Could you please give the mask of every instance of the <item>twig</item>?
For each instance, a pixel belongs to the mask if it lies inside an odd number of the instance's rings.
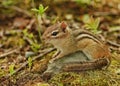
[[[10,8],[17,11],[22,13],[30,17],[31,17],[31,14],[27,11],[20,8],[16,6],[11,6]]]
[[[120,48],[120,44],[115,43],[109,40],[107,40],[107,44],[108,44],[114,47]]]
[[[33,41],[27,37],[25,36],[22,38],[25,39],[29,44],[33,44]]]
[[[39,58],[55,50],[55,48],[50,48],[50,49],[45,51],[45,52],[40,54],[37,56],[33,57],[32,61],[34,61]],[[15,74],[23,68],[28,64],[27,60],[26,62],[24,62],[22,66],[19,68],[15,70],[14,74]],[[11,76],[11,74],[9,74],[5,77],[7,77]]]
[[[26,28],[31,29],[32,25],[35,23],[35,19],[32,19],[28,25],[27,24]]]
[[[120,44],[118,44],[109,40],[107,40],[106,43],[107,44],[109,45],[110,49],[116,51],[120,52]]]
[[[0,55],[0,59],[1,58],[5,57],[11,54],[16,52],[18,49],[17,49],[10,51],[6,53]]]
[[[114,15],[118,15],[116,13],[110,12],[95,12],[94,15],[97,16],[103,16]]]
[[[117,32],[115,31],[120,31],[120,26],[116,27],[111,27],[109,31],[108,29],[108,33]]]

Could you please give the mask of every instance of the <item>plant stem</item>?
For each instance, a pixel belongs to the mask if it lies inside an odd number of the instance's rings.
[[[36,15],[38,23],[38,29],[37,27],[39,36],[41,42],[42,42],[41,35],[41,31],[40,30],[42,26],[41,23],[42,25],[42,16],[38,14],[39,15]]]

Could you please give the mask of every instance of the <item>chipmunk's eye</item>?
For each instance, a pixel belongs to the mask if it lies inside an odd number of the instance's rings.
[[[51,32],[53,33],[50,35],[55,36],[58,34],[58,31],[53,31],[55,32]]]

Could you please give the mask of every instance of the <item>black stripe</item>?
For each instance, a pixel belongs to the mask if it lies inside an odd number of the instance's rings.
[[[79,32],[78,34],[75,34],[75,37],[79,36],[79,35],[82,35],[82,34],[84,35],[85,34],[85,35],[89,35],[92,36],[93,38],[87,36],[85,36],[86,37],[80,38],[79,40],[82,40],[83,38],[88,38],[88,39],[91,39],[98,43],[99,40],[99,43],[102,43],[102,40],[99,39],[97,36],[95,36],[94,34],[84,31]],[[95,38],[95,39],[92,39]],[[95,41],[98,40],[98,41]],[[95,39],[97,39],[95,40]]]
[[[98,41],[92,38],[87,36],[83,36],[83,37],[78,39],[78,42],[80,40],[84,40],[86,38],[90,39],[96,42],[97,43],[101,44],[101,43],[98,39]]]

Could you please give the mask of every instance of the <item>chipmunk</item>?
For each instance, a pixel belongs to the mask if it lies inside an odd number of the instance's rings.
[[[60,22],[62,23],[58,23],[51,26],[47,28],[47,29],[44,33],[42,37],[45,41],[46,43],[50,43],[54,45],[54,46],[57,50],[57,52],[50,61],[50,63],[52,63],[56,60],[63,57],[63,56],[68,55],[75,52],[80,50],[81,51],[89,58],[86,59],[91,60],[92,60],[100,58],[107,58],[109,64],[110,62],[110,53],[109,49],[102,40],[101,40],[96,36],[89,32],[85,30],[80,29],[78,30],[74,30],[70,29],[68,25],[67,26],[66,22]]]
[[[102,41],[96,36],[89,32],[85,30],[80,29],[76,30],[72,30],[65,22],[60,22],[62,23],[57,23],[47,28],[47,30],[43,33],[42,38],[46,43],[50,43],[54,45],[54,46],[57,50],[57,51],[53,57],[50,61],[48,65],[48,67],[46,71],[44,72],[42,76],[44,80],[50,79],[52,75],[57,74],[60,72],[77,72],[91,70],[100,69],[104,67],[107,68],[109,65],[111,61],[110,58],[110,53],[109,49],[106,44]]]

